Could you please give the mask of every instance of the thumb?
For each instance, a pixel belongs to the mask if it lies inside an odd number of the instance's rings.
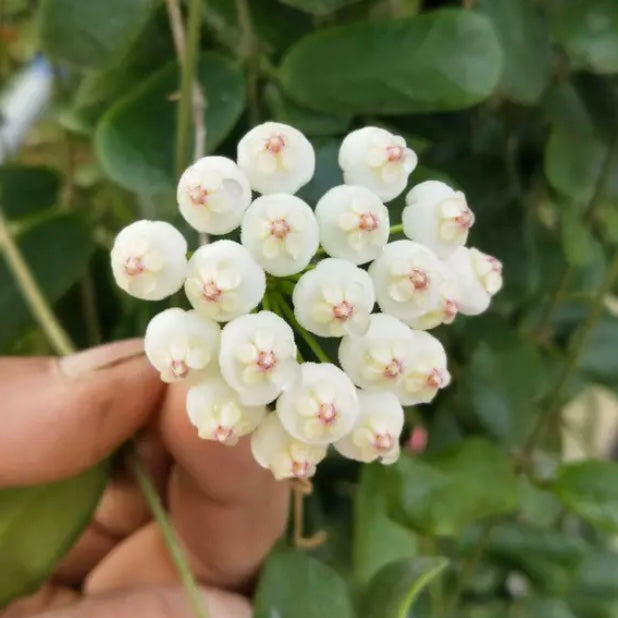
[[[60,360],[53,358],[0,358],[0,400],[2,404],[0,442],[0,487],[48,482],[79,473],[102,459],[144,424],[158,405],[163,392],[163,386],[143,355],[143,340],[134,339],[101,346]]]
[[[138,616],[144,618],[195,618],[195,614],[189,602],[185,590],[179,587],[146,587],[142,588],[120,591],[110,595],[89,598],[74,605],[36,615],[32,618],[111,618],[134,618]],[[239,595],[221,590],[202,588],[202,597],[210,618],[251,618],[251,609],[249,602]]]

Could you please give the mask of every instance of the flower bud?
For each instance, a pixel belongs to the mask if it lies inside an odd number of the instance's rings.
[[[270,403],[279,395],[283,388],[292,383],[298,374],[297,352],[292,329],[281,317],[269,311],[262,311],[258,313],[241,316],[228,323],[224,328],[222,334],[219,360],[221,372],[227,383],[239,394],[241,401],[254,405]]]
[[[152,365],[160,372],[162,381],[170,383],[187,378],[192,380],[202,375],[205,369],[215,364],[219,347],[220,329],[216,322],[201,317],[194,311],[185,311],[179,308],[172,308],[159,313],[151,319],[147,327],[144,341],[145,353]]]
[[[246,175],[252,188],[261,194],[280,193],[295,193],[312,178],[315,167],[315,155],[312,145],[300,131],[288,125],[275,122],[266,122],[251,129],[238,143],[237,161],[240,168]]]
[[[373,281],[378,304],[384,313],[388,313],[404,321],[413,320],[435,307],[439,296],[443,278],[441,263],[431,251],[419,243],[407,240],[400,240],[388,244],[380,255],[370,266],[369,273]]]
[[[302,271],[308,264],[319,247],[319,229],[314,213],[304,201],[292,195],[284,194],[273,194],[260,197],[251,204],[243,219],[241,233],[241,242],[250,252],[258,263],[269,273],[275,276],[287,276]]]
[[[189,389],[187,396],[187,413],[192,424],[197,427],[199,438],[216,441],[231,446],[237,443],[239,438],[252,432],[266,416],[267,411],[264,406],[251,406],[243,405],[238,399],[236,394],[223,380],[220,376],[214,376]]]
[[[406,142],[402,137],[396,136],[383,129],[375,127],[366,127],[349,133],[343,141],[339,153],[339,164],[343,171],[345,184],[364,186],[371,190],[383,201],[389,201],[395,198],[405,189],[409,175],[416,167],[418,160],[417,156],[412,149],[406,147]]]
[[[403,211],[402,216],[404,234],[411,239],[427,246],[440,258],[446,258],[458,247],[464,245],[467,241],[469,229],[474,224],[474,215],[467,205],[465,195],[460,191],[455,191],[443,182],[437,181],[425,181],[412,188],[406,197],[406,206]]]
[[[460,312],[465,315],[477,315],[483,312],[488,308],[492,298],[501,288],[503,283],[501,262],[494,257],[483,253],[475,248],[458,247],[445,262],[446,268],[450,269],[453,276],[456,280],[460,291],[459,306]]]
[[[339,348],[339,359],[342,367],[356,385],[371,391],[384,390],[394,393],[403,405],[412,405],[431,401],[439,389],[448,385],[450,377],[446,367],[446,354],[442,345],[436,338],[423,331],[413,331],[400,321],[391,316],[383,314],[373,314],[370,318],[369,330],[361,337],[344,336]]]
[[[398,459],[400,451],[399,440],[404,425],[404,411],[396,396],[388,391],[380,392],[358,391],[359,403],[359,416],[353,429],[349,434],[334,444],[335,449],[345,457],[367,463],[377,460],[384,464],[392,464]]]
[[[239,226],[243,215],[251,201],[251,192],[248,181],[235,162],[227,158],[218,156],[209,156],[200,159],[185,170],[179,181],[177,191],[177,199],[180,211],[185,220],[197,231],[212,234],[225,234]]]
[[[428,433],[426,429],[420,425],[413,428],[408,439],[405,444],[405,449],[409,452],[415,454],[420,454],[424,452],[428,443]]]
[[[185,292],[192,306],[202,315],[220,322],[228,321],[238,316],[248,313],[258,305],[264,294],[266,284],[264,271],[241,244],[228,240],[220,240],[211,244],[200,247],[193,255],[189,261]]]
[[[169,223],[158,221],[139,220],[122,229],[116,237],[111,253],[111,262],[113,274],[117,285],[132,296],[145,300],[160,300],[178,291],[182,285],[186,273],[187,265],[186,255],[187,243],[181,233]]]
[[[362,335],[368,329],[369,317],[375,302],[372,280],[365,271],[344,260],[329,258],[319,262],[316,268],[302,275],[294,289],[292,297],[295,315],[299,323],[306,329],[322,337],[340,337],[346,334]]]
[[[321,244],[329,255],[347,260],[358,265],[368,262],[376,258],[388,241],[390,227],[388,210],[376,195],[366,188],[361,186],[340,185],[329,190],[317,203],[315,212],[319,223]]]
[[[305,479],[311,477],[315,472],[316,466],[326,455],[326,446],[307,444],[296,439],[286,432],[282,426],[277,414],[273,413],[267,415],[251,436],[251,448],[253,456],[259,465],[265,468],[270,469],[277,480],[293,478]]]
[[[439,294],[436,305],[425,313],[413,319],[404,321],[412,328],[418,330],[430,330],[442,324],[451,324],[455,319],[459,310],[459,304],[460,300],[459,288],[450,270],[446,268],[442,265],[441,271],[442,277]]]
[[[283,426],[292,436],[306,443],[325,445],[340,439],[352,429],[358,415],[358,398],[354,387],[350,379],[341,369],[330,363],[303,363],[300,367],[300,374],[295,382],[283,392],[277,401],[276,410]]]

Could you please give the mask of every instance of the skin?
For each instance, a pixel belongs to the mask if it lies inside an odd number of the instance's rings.
[[[203,596],[211,618],[250,618],[251,608],[247,597],[264,557],[286,527],[289,488],[253,461],[246,438],[232,448],[198,438],[185,413],[185,388],[181,383],[166,387],[141,353],[144,344],[139,339],[98,347],[61,361],[50,358],[0,358],[0,395],[3,430],[0,434],[0,487],[44,483],[73,475],[98,462],[140,429],[139,450],[167,506],[187,558],[202,587]],[[89,527],[56,569],[52,577],[37,593],[0,609],[0,618],[134,618],[189,618],[193,615],[157,527],[150,519],[148,508],[128,471],[121,466],[114,473]]]

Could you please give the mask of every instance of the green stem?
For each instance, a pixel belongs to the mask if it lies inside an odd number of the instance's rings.
[[[278,306],[283,315],[304,340],[315,356],[320,361],[326,363],[331,363],[331,361],[318,342],[311,333],[310,333],[299,324],[292,309],[287,303],[281,294],[277,294]]]
[[[399,223],[394,225],[390,227],[390,234],[395,234],[404,232],[403,231],[403,223]]]
[[[261,302],[262,306],[263,309],[267,311],[273,311],[268,292],[265,292]]]
[[[64,356],[72,354],[76,351],[76,347],[62,327],[42,293],[19,249],[12,239],[2,212],[0,208],[0,248],[4,251],[8,265],[14,276],[17,284],[35,318],[58,354]],[[182,554],[178,540],[173,532],[169,519],[161,504],[143,463],[134,446],[128,454],[131,467],[150,507],[154,518],[161,530],[169,552],[176,567],[182,582],[193,605],[197,618],[208,618],[198,587]]]
[[[176,169],[178,177],[189,163],[189,151],[188,147],[191,130],[191,123],[193,108],[194,85],[197,59],[199,49],[203,0],[189,0],[187,38],[183,61],[181,65],[181,89],[178,116],[176,148]]]
[[[257,39],[252,25],[251,16],[249,5],[247,0],[236,0],[236,9],[241,35],[241,41],[239,47],[239,55],[246,67],[247,81],[247,90],[249,106],[249,119],[252,126],[259,124],[261,115],[260,111],[258,82],[259,78],[259,57]]]
[[[76,351],[70,338],[54,314],[40,289],[10,233],[3,214],[0,209],[0,247],[4,252],[8,266],[35,319],[40,325],[57,354],[62,355],[69,355]]]
[[[187,592],[195,614],[199,618],[208,618],[209,614],[204,606],[203,599],[196,581],[180,547],[180,542],[171,524],[150,476],[134,445],[126,456],[131,470],[142,492],[157,523],[181,581]]]
[[[605,298],[611,291],[614,284],[618,278],[618,250],[616,250],[608,267],[605,276],[590,303],[590,308],[586,317],[570,340],[567,350],[566,359],[561,372],[548,399],[550,403],[547,412],[539,416],[536,424],[523,450],[524,458],[531,454],[537,442],[543,434],[546,428],[554,422],[562,409],[564,391],[577,367],[580,355],[588,336],[596,324],[601,314]]]
[[[452,592],[445,602],[443,614],[444,618],[449,618],[457,607],[462,593],[468,580],[473,574],[480,559],[490,540],[494,526],[494,522],[486,522],[483,526],[481,533],[477,542],[463,562],[462,567],[453,587]]]

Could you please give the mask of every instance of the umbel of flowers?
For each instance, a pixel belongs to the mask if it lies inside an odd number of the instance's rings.
[[[391,463],[398,459],[405,406],[430,402],[450,381],[445,349],[428,330],[453,321],[458,312],[471,316],[485,311],[502,284],[500,261],[465,245],[474,217],[463,194],[438,181],[421,182],[408,192],[401,225],[391,227],[387,203],[402,193],[418,159],[402,138],[374,126],[351,132],[342,142],[338,157],[345,184],[331,188],[314,206],[293,195],[314,176],[315,152],[303,133],[290,126],[270,121],[252,129],[239,142],[236,162],[220,156],[204,157],[186,169],[177,186],[179,212],[194,229],[212,236],[227,234],[240,227],[240,242],[221,238],[198,248],[187,261],[187,242],[176,228],[162,221],[137,221],[119,232],[110,256],[116,283],[131,295],[144,300],[160,300],[183,289],[193,310],[170,308],[153,317],[145,333],[145,353],[165,382],[188,381],[187,413],[200,438],[231,445],[249,433],[254,458],[278,479],[311,477],[331,445],[342,455],[359,461]],[[338,339],[338,362],[326,356],[318,338]]]

